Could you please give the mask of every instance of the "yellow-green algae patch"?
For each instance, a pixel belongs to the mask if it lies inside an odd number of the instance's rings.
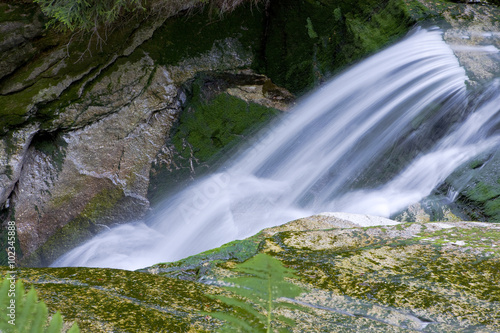
[[[353,310],[350,300],[336,305],[347,312],[365,316],[372,316],[374,321],[386,321],[396,313],[403,313],[408,321],[412,315],[418,319],[416,328],[431,332],[491,331],[500,327],[500,260],[498,252],[488,251],[492,247],[500,245],[500,231],[495,225],[476,227],[470,223],[447,223],[451,228],[422,232],[426,224],[407,224],[394,227],[384,227],[386,232],[375,232],[381,228],[336,230],[277,234],[273,238],[282,250],[274,254],[297,271],[303,282],[318,293],[318,302],[327,292],[364,303],[362,309]],[[453,235],[457,241],[468,235],[470,240],[476,241],[473,248],[469,245],[454,245],[423,241],[429,238],[439,239],[439,233]],[[310,244],[312,239],[320,240],[319,233],[324,233],[327,241],[322,240],[319,247]],[[481,246],[478,240],[482,241],[487,252],[474,250]],[[378,315],[375,308],[385,307],[385,314]],[[396,320],[389,326],[405,326],[403,322]],[[332,243],[329,249],[323,245],[328,242]],[[321,306],[331,307],[327,302]],[[390,233],[390,238],[383,236]]]
[[[110,269],[84,268],[41,268],[37,269],[21,269],[20,276],[27,286],[34,286],[39,296],[47,305],[51,311],[60,310],[66,321],[76,321],[83,332],[173,332],[206,331],[218,323],[213,320],[200,315],[199,311],[205,310],[228,311],[227,307],[207,297],[207,293],[216,293],[215,287],[142,273]],[[0,268],[0,275],[5,276],[8,269]]]
[[[392,226],[361,228],[327,228],[328,224],[320,223],[309,228],[303,219],[281,226],[265,230],[255,237],[262,237],[258,250],[273,255],[286,265],[296,270],[299,277],[298,283],[310,291],[299,299],[311,310],[307,313],[288,313],[298,324],[294,331],[335,332],[415,332],[492,332],[500,327],[500,257],[498,251],[490,251],[500,245],[500,231],[497,225],[471,222],[449,223],[409,223]],[[212,284],[220,278],[232,274],[231,269],[239,259],[235,258],[217,262],[198,271],[197,280]],[[169,265],[178,265],[176,269],[183,269],[180,261]],[[230,244],[233,249],[239,241]],[[190,266],[191,270],[197,270],[196,266]],[[305,230],[299,231],[301,224]]]

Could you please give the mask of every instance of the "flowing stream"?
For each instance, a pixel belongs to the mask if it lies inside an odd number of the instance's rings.
[[[349,69],[304,99],[297,107],[257,135],[253,143],[214,172],[167,199],[150,219],[120,225],[102,233],[58,259],[52,266],[79,266],[135,269],[161,262],[177,260],[221,245],[232,240],[247,237],[266,227],[278,225],[294,219],[326,211],[337,211],[378,215],[388,217],[427,196],[458,167],[480,153],[500,145],[500,96],[497,82],[490,83],[493,88],[483,98],[470,98],[465,87],[467,76],[450,47],[444,42],[441,31],[418,29],[403,40]],[[407,161],[395,163],[401,156],[408,156]],[[387,178],[381,185],[377,179]],[[421,137],[427,137],[425,144]]]

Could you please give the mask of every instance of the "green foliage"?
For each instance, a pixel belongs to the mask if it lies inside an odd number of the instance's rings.
[[[470,212],[472,218],[479,219],[485,219],[490,222],[500,222],[500,178],[497,178],[495,183],[494,179],[480,181],[474,186],[464,192],[465,198],[475,206],[480,208],[480,214],[476,216],[476,213]],[[484,218],[483,218],[479,216],[484,214]]]
[[[335,8],[333,12],[335,21],[339,21],[339,23],[342,19],[342,13],[340,8],[338,7],[336,8]]]
[[[301,94],[311,89],[348,65],[402,36],[414,23],[403,0],[367,0],[363,1],[343,0],[302,1],[276,0],[269,3],[269,16],[263,54],[265,60],[262,71],[276,84],[286,88],[294,94]]]
[[[66,27],[72,30],[78,29],[89,30],[100,25],[114,22],[122,13],[142,9],[144,9],[140,0],[34,0],[41,6],[42,12],[52,19],[49,24],[61,23]]]
[[[294,310],[302,310],[303,308],[293,303],[287,302],[282,298],[295,298],[305,291],[300,287],[287,280],[296,277],[292,269],[284,267],[280,261],[267,254],[260,253],[252,258],[236,266],[233,270],[242,275],[226,278],[222,280],[229,285],[225,289],[232,292],[235,297],[230,297],[218,295],[213,297],[236,309],[236,313],[208,313],[213,317],[220,319],[226,322],[220,331],[229,332],[241,331],[246,332],[273,332],[273,328],[281,327],[280,331],[284,331],[284,327],[296,326],[294,322],[285,316],[276,314],[276,310],[280,308],[286,308]]]
[[[317,38],[318,36],[316,32],[314,30],[311,19],[308,17],[306,21],[307,21],[306,27],[307,29],[308,34],[310,38]]]
[[[9,276],[0,284],[0,307],[1,311],[0,326],[0,331],[7,333],[22,333],[29,332],[38,333],[42,332],[51,333],[57,333],[62,331],[63,325],[63,321],[60,313],[58,312],[51,317],[53,318],[49,321],[47,306],[42,302],[38,302],[36,291],[32,287],[26,295],[24,286],[22,282],[18,280],[14,287],[11,286],[11,280]],[[76,333],[80,332],[77,324],[73,324],[67,333]],[[12,308],[12,311],[8,308]]]

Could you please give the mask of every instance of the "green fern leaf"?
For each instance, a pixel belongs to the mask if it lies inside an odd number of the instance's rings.
[[[34,333],[59,333],[62,331],[63,323],[62,317],[58,311],[47,326],[48,318],[48,311],[46,305],[42,302],[38,302],[36,291],[32,288],[26,295],[24,286],[21,281],[17,281],[14,289],[15,295],[8,295],[13,293],[10,288],[11,281],[8,277],[0,283],[0,306],[5,309],[11,304],[11,300],[15,300],[15,318],[10,318],[5,314],[0,319],[0,332],[9,333],[23,333],[27,332]],[[74,324],[68,332],[71,333],[80,333],[78,325]],[[9,323],[9,319],[13,321],[15,325]]]
[[[231,298],[223,296],[215,296],[213,297],[220,300],[223,302],[228,305],[233,307],[237,307],[246,312],[251,316],[255,317],[257,320],[262,322],[266,320],[266,316],[262,314],[257,310],[249,303],[247,302],[241,301],[235,298]]]
[[[50,322],[49,326],[45,332],[48,333],[57,333],[61,332],[63,324],[62,318],[60,313],[58,312],[56,312],[56,313],[52,318]]]
[[[46,306],[44,303],[40,303],[38,310],[34,316],[33,322],[31,328],[30,333],[36,333],[41,332],[43,331],[43,327],[47,319],[48,315],[48,311]]]
[[[293,270],[283,266],[279,260],[267,254],[259,253],[252,258],[238,265],[232,270],[240,275],[239,276],[224,278],[224,282],[229,285],[222,287],[236,296],[232,298],[224,296],[213,296],[221,301],[239,311],[232,314],[228,313],[209,313],[213,317],[226,321],[227,325],[223,327],[223,330],[231,327],[240,331],[272,333],[273,323],[279,322],[281,326],[294,326],[294,320],[273,314],[277,308],[284,307],[296,310],[302,309],[299,305],[283,301],[283,297],[290,298],[298,297],[305,290],[289,281],[295,277]]]

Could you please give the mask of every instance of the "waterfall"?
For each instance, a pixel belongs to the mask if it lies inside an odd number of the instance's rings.
[[[500,137],[495,131],[498,126],[500,111],[500,94],[492,94],[482,103],[473,103],[466,90],[466,74],[449,46],[444,44],[441,31],[418,29],[397,44],[384,50],[349,69],[307,97],[295,108],[256,136],[255,140],[242,152],[234,156],[216,171],[167,199],[151,218],[118,226],[102,233],[58,259],[52,266],[81,266],[135,269],[160,262],[177,260],[223,244],[232,240],[247,237],[266,227],[278,225],[294,219],[326,211],[337,211],[372,214],[387,217],[426,196],[458,167],[478,154],[499,145]],[[408,161],[396,165],[392,161],[403,154],[408,155]],[[388,178],[385,184],[377,184],[377,178]],[[420,137],[431,137],[424,144]],[[401,142],[402,149],[395,149]],[[417,146],[419,150],[407,149]]]

